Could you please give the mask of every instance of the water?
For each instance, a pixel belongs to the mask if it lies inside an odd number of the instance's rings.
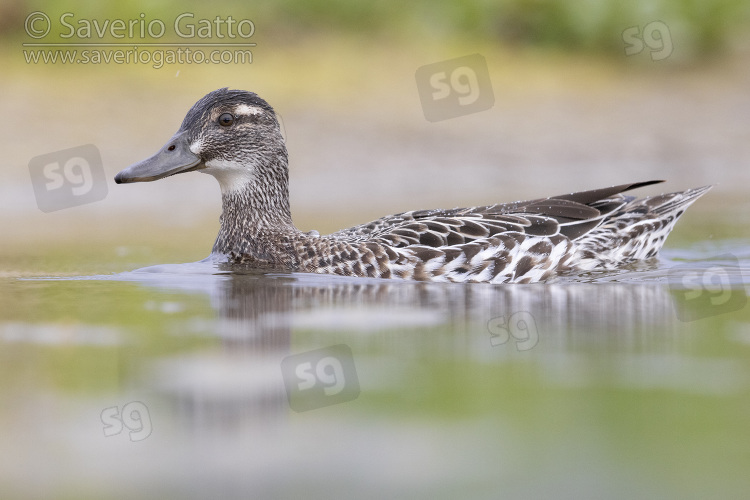
[[[593,273],[538,285],[449,285],[276,273],[230,273],[204,263],[156,266],[109,276],[0,280],[3,316],[0,322],[1,398],[0,465],[2,498],[584,498],[743,498],[750,486],[746,472],[750,464],[750,316],[747,302],[750,250],[743,240],[722,240],[664,252],[661,261],[613,273]]]

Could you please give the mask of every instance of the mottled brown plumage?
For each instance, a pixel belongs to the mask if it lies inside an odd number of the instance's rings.
[[[638,199],[621,193],[662,181],[640,182],[534,200],[479,207],[412,211],[385,217],[369,223],[322,236],[315,232],[303,233],[293,225],[289,206],[287,152],[273,108],[253,93],[220,88],[194,104],[176,135],[156,155],[117,174],[117,183],[154,180],[173,174],[194,170],[215,175],[222,189],[221,228],[212,252],[213,258],[236,265],[273,270],[289,270],[350,276],[457,282],[525,283],[543,281],[565,271],[607,269],[656,255],[683,210],[711,187]]]

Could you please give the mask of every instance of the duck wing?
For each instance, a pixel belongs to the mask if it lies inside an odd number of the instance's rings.
[[[577,239],[597,227],[607,215],[616,211],[635,198],[622,195],[622,192],[664,181],[647,181],[532,200],[478,207],[411,211],[385,217],[372,222],[334,233],[330,237],[352,243],[365,242],[379,243],[395,248],[419,245],[433,248],[460,245],[506,233],[518,233],[530,236],[547,236],[562,235],[571,240]]]

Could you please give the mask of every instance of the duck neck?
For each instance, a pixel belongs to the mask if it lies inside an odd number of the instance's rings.
[[[285,267],[291,257],[288,243],[289,236],[300,232],[293,226],[289,202],[288,177],[288,162],[286,151],[281,151],[266,165],[258,165],[251,169],[251,173],[239,181],[236,176],[230,179],[215,175],[219,181],[222,189],[222,214],[220,220],[220,230],[211,253],[227,256],[233,259],[241,256],[245,260],[251,262],[265,263],[274,267]]]

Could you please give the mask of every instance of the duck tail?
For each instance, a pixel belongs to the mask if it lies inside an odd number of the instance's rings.
[[[689,206],[713,187],[712,185],[690,189],[682,192],[677,192],[659,195],[646,198],[640,201],[650,208],[650,212],[656,215],[667,217],[674,214],[675,220],[680,217]]]
[[[640,199],[632,198],[618,210],[606,216],[598,227],[577,240],[578,246],[578,255],[582,269],[611,268],[633,261],[655,257],[663,245],[678,219],[682,216],[686,209],[714,186],[705,186],[684,191],[658,195]]]

